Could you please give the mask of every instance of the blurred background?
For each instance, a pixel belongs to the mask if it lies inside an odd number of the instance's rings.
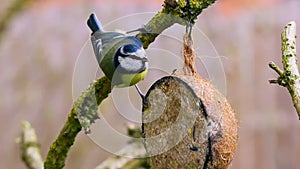
[[[28,2],[14,17],[8,18],[4,28],[0,26],[0,91],[1,95],[0,106],[0,168],[25,168],[20,158],[19,146],[16,142],[16,138],[19,137],[22,120],[28,120],[36,130],[41,147],[42,156],[45,157],[50,146],[64,124],[73,102],[72,81],[76,60],[82,48],[90,37],[90,31],[86,25],[86,19],[91,12],[96,12],[104,25],[123,16],[144,12],[156,12],[160,10],[163,0],[150,1],[142,0],[92,0],[88,1],[78,0],[43,0],[28,0]],[[196,25],[210,40],[221,57],[226,77],[226,94],[236,113],[240,123],[239,134],[239,145],[230,169],[294,169],[299,168],[300,147],[299,143],[300,137],[300,123],[287,90],[277,85],[269,85],[268,80],[278,77],[273,71],[268,68],[269,60],[281,65],[281,45],[280,36],[283,26],[293,19],[298,25],[298,38],[300,34],[300,0],[218,0],[214,5],[203,11],[197,21]],[[70,169],[94,168],[111,154],[100,148],[86,134],[80,133],[70,151],[65,168]],[[0,19],[4,17],[7,12],[15,9],[10,7],[14,1],[0,0]],[[124,131],[125,122],[120,122],[116,116],[111,123],[117,130]],[[154,80],[146,78],[140,86],[145,93]],[[169,51],[178,50],[177,46],[168,45]],[[108,108],[102,109],[115,110],[108,100]],[[121,28],[135,28],[129,25],[119,25]],[[163,40],[152,45],[165,45]],[[300,52],[300,42],[297,48]],[[163,64],[169,61],[162,60]],[[172,28],[168,30],[172,32]]]

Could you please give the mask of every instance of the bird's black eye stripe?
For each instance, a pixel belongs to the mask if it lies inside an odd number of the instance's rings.
[[[137,60],[147,61],[147,60],[142,58],[135,55],[125,55],[120,57],[127,57]]]
[[[118,57],[123,57],[124,58],[128,57],[136,60],[142,60],[147,61],[147,59],[146,58],[142,58],[135,55],[131,55],[134,53],[132,53],[128,55],[124,54],[120,52],[117,52],[116,55],[116,59],[118,59]]]
[[[126,45],[122,47],[117,51],[116,55],[117,57],[116,59],[118,59],[118,57],[124,57],[124,58],[127,57],[137,60],[140,60],[147,61],[146,57],[142,57],[142,58],[137,56],[136,54],[135,56],[135,53],[138,49],[137,50],[135,45],[134,45],[128,46],[130,45]],[[125,47],[130,48],[129,50],[125,49]],[[133,46],[135,47],[135,50],[132,49]]]

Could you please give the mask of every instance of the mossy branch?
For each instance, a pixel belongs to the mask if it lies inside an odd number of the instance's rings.
[[[87,133],[90,126],[83,126],[89,121],[90,123],[98,117],[97,109],[99,104],[106,98],[111,91],[111,84],[108,78],[104,77],[91,84],[89,88],[84,91],[83,93],[76,101],[73,105],[73,107],[69,115],[68,114],[68,119],[56,140],[52,144],[48,153],[44,166],[47,169],[60,169],[64,167],[67,154],[70,148],[73,144],[77,135],[81,130],[82,126]],[[83,123],[80,124],[79,120],[82,120]],[[85,115],[85,119],[83,116],[81,115]]]
[[[275,63],[271,62],[269,63],[269,67],[275,71],[279,76],[276,80],[269,80],[270,83],[275,83],[287,88],[292,98],[293,103],[296,110],[300,120],[300,79],[298,67],[297,63],[296,44],[296,24],[293,20],[292,22],[290,22],[285,26],[281,35],[282,45],[282,57],[283,69],[285,70],[281,70]]]
[[[147,32],[140,32],[137,36],[143,43],[143,47],[146,49],[153,42],[157,36],[163,32],[163,31],[171,26],[176,23],[178,23],[182,25],[189,24],[194,24],[196,19],[203,10],[215,2],[217,0],[165,0],[163,6],[164,6],[162,10],[155,15],[144,27],[146,31]]]

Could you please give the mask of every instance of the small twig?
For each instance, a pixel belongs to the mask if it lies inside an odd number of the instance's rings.
[[[25,121],[23,122],[22,123],[22,131],[20,139],[18,141],[21,147],[21,156],[23,161],[28,169],[43,169],[43,161],[40,152],[40,147],[34,130],[31,126],[29,122]]]
[[[280,77],[283,77],[284,72],[273,62],[270,62],[269,65],[269,67],[275,71],[279,76],[278,79],[269,80],[269,83],[273,84],[277,84],[282,86],[286,86],[286,85],[285,81]]]
[[[281,35],[282,43],[282,55],[283,71],[274,63],[273,62],[269,63],[269,67],[278,73],[279,77],[275,80],[271,80],[268,82],[272,83],[276,83],[287,88],[292,98],[293,103],[296,110],[300,120],[300,77],[297,63],[296,46],[296,24],[294,21],[290,22],[285,26],[283,31]]]
[[[117,168],[128,169],[132,169],[141,168],[139,169],[146,168],[150,168],[149,161],[148,163],[148,158],[142,158],[146,156],[146,152],[143,144],[140,139],[136,140],[135,138],[141,138],[142,134],[141,128],[140,125],[128,124],[127,127],[127,132],[129,136],[133,137],[131,141],[129,141],[127,146],[126,146],[121,150],[119,152],[120,155],[115,155],[110,157],[104,161],[98,166],[95,168],[98,169]]]
[[[131,142],[121,150],[118,152],[119,156],[118,155],[114,155],[114,156],[108,158],[104,161],[98,166],[95,168],[98,169],[119,168],[126,169],[146,168],[148,168],[150,167],[148,161],[147,163],[148,158],[145,158],[145,154],[146,154],[144,146],[142,142],[134,141],[135,142]],[[139,157],[141,158],[136,158]]]
[[[123,152],[119,152],[120,156],[115,155],[111,157],[108,158],[104,161],[98,166],[97,165],[96,169],[118,168],[127,169],[146,168],[150,168],[148,161],[147,163],[148,158],[140,158],[132,157],[132,158],[129,156],[137,156],[144,157],[145,155],[145,149],[143,144],[139,142],[133,142],[129,144],[121,150]]]
[[[275,71],[279,76],[282,76],[283,72],[274,62],[270,62],[269,65],[269,67]]]

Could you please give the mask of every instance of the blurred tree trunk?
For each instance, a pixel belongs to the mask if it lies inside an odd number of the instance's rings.
[[[8,28],[9,24],[13,18],[17,15],[27,7],[35,1],[36,0],[14,0],[9,6],[0,16],[0,41],[2,40],[3,34],[4,34],[6,29]]]

